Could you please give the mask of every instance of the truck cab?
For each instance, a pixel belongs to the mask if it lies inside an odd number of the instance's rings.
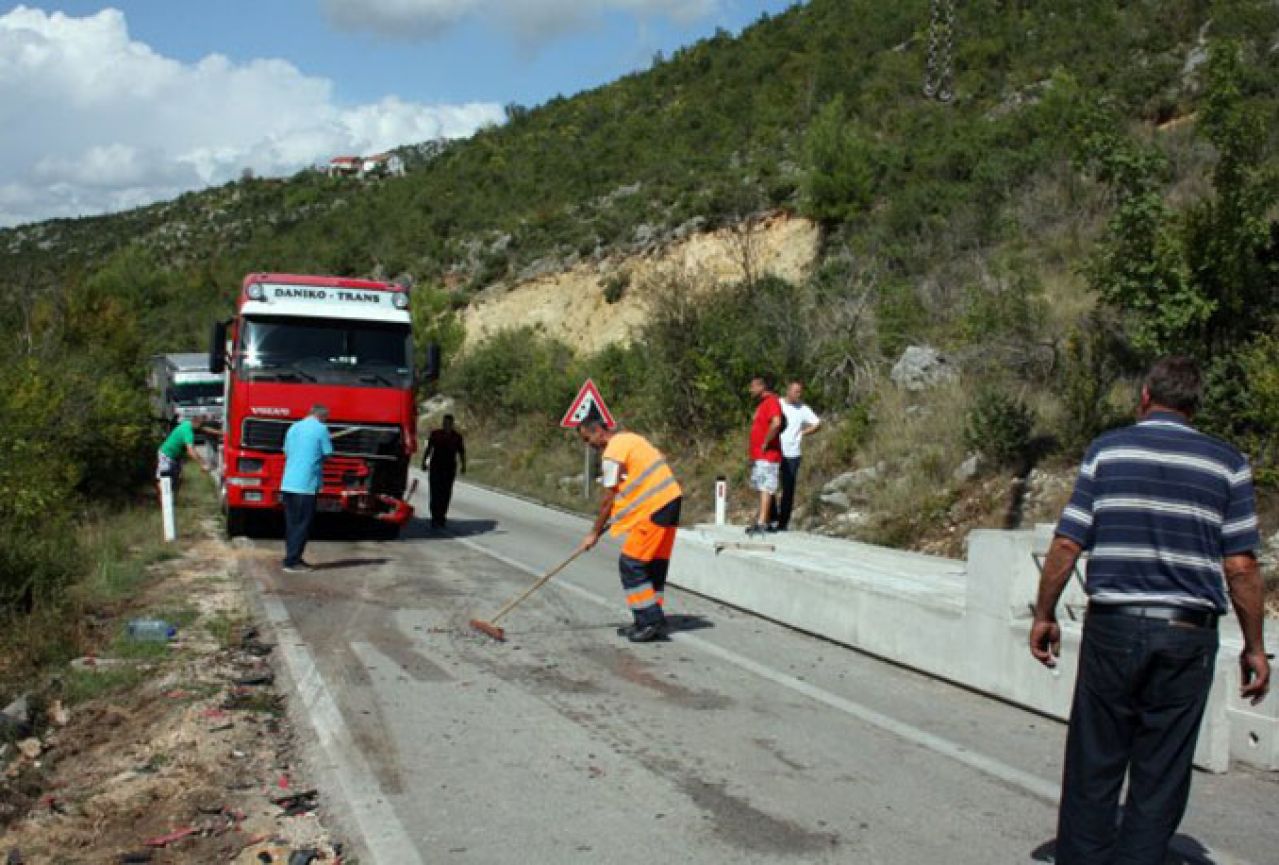
[[[414,355],[408,289],[398,284],[323,276],[261,273],[245,276],[234,318],[215,327],[208,367],[226,375],[225,433],[222,445],[222,494],[229,534],[242,534],[254,515],[280,511],[285,437],[292,424],[306,416],[314,404],[327,406],[334,453],[325,463],[316,509],[374,523],[392,535],[413,515],[406,498],[410,460],[417,447]]]

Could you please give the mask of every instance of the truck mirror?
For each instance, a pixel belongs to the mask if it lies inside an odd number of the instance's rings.
[[[430,343],[427,347],[427,360],[424,375],[427,381],[435,381],[439,379],[441,371],[441,346],[437,343]]]
[[[224,372],[225,368],[225,350],[227,331],[227,322],[219,321],[213,324],[209,352],[209,371],[216,374]]]

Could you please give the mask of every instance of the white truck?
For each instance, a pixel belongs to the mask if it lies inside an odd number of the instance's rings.
[[[202,428],[222,429],[224,413],[224,375],[210,372],[207,352],[194,353],[177,353],[157,355],[152,358],[150,377],[153,407],[157,416],[170,425],[183,420],[191,420],[196,429],[197,441],[205,438]]]

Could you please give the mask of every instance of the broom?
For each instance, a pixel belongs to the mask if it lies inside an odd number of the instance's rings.
[[[505,605],[489,620],[473,619],[469,622],[470,627],[500,642],[505,642],[505,630],[496,624],[500,619],[530,596],[580,556],[585,551],[580,548],[555,568],[538,579],[534,584],[512,599]]]

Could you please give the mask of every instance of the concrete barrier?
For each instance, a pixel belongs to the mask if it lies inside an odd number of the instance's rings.
[[[731,546],[745,540],[739,528],[700,525],[681,531],[671,582],[686,589],[1062,720],[1067,719],[1074,685],[1085,599],[1080,582],[1073,579],[1058,610],[1063,632],[1062,660],[1055,673],[1036,663],[1026,648],[1038,578],[1037,556],[1043,555],[1051,538],[1051,526],[1029,531],[978,530],[969,535],[967,562],[885,549],[865,544],[796,533],[768,535],[769,551]],[[1279,770],[1279,697],[1272,696],[1258,707],[1247,706],[1238,698],[1241,637],[1233,619],[1223,619],[1216,675],[1196,753],[1196,764],[1211,771],[1226,772],[1232,759],[1262,769]],[[1279,623],[1270,620],[1266,641],[1274,647]]]

